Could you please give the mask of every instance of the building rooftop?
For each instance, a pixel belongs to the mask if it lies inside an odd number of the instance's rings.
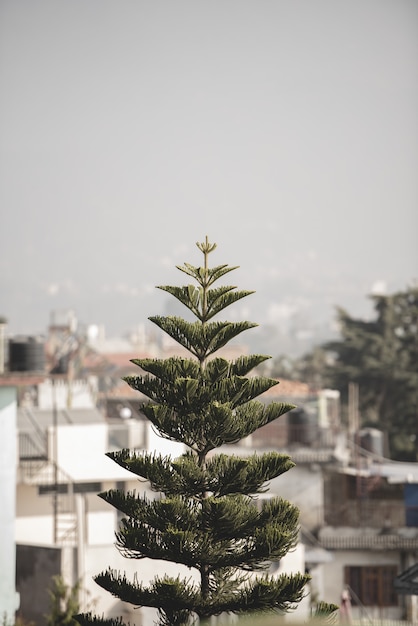
[[[418,463],[394,461],[386,459],[379,461],[375,461],[364,467],[358,467],[348,466],[340,468],[339,472],[353,476],[372,477],[374,476],[386,478],[389,484],[395,484],[418,483]]]
[[[19,407],[17,411],[17,426],[19,431],[31,431],[38,428],[45,430],[54,423],[54,415],[52,410],[40,409],[33,407]],[[98,409],[70,409],[58,409],[56,413],[57,421],[57,425],[73,425],[90,424],[105,423],[105,418]]]
[[[0,387],[12,387],[31,386],[39,384],[47,378],[47,374],[43,372],[8,372],[0,375]]]
[[[314,395],[308,384],[298,381],[289,380],[283,379],[279,379],[278,382],[279,384],[271,388],[263,394],[263,397],[269,398],[278,397],[304,397]]]

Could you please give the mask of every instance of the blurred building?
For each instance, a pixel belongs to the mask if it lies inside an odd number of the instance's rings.
[[[131,389],[122,377],[140,372],[132,359],[172,355],[173,346],[145,342],[141,333],[141,344],[126,340],[106,340],[103,333],[80,333],[72,316],[55,317],[46,337],[16,337],[8,339],[3,327],[0,336],[0,492],[3,501],[0,519],[0,559],[5,565],[0,584],[0,610],[10,616],[19,608],[24,617],[41,623],[48,604],[47,590],[52,575],[61,574],[69,585],[82,578],[81,606],[87,610],[96,599],[95,611],[109,616],[124,615],[126,621],[133,620],[132,608],[117,602],[93,582],[92,577],[109,566],[133,576],[138,563],[122,558],[113,544],[119,518],[118,513],[96,495],[109,488],[138,489],[137,479],[107,458],[105,452],[125,448],[156,451],[177,456],[184,447],[159,438],[140,410],[145,397]],[[297,465],[283,477],[272,480],[266,497],[280,495],[300,507],[300,544],[272,572],[308,570],[312,577],[310,594],[296,610],[293,618],[304,622],[317,600],[339,603],[343,589],[350,590],[353,619],[417,620],[417,596],[398,594],[393,581],[418,561],[418,464],[391,462],[384,457],[384,433],[374,429],[344,428],[340,422],[339,395],[335,390],[313,390],[301,382],[283,380],[260,397],[261,402],[289,402],[297,407],[228,450],[240,456],[274,449],[289,455]],[[159,573],[177,574],[180,567],[166,562],[160,572],[156,563],[145,560],[141,562],[141,575],[145,583]],[[149,608],[134,611],[137,626],[152,624],[156,616]],[[244,347],[234,346],[224,358],[235,358],[246,351]],[[148,488],[141,482],[141,492]]]

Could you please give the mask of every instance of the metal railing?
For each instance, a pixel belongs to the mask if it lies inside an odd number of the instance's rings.
[[[78,531],[75,501],[75,494],[74,483],[71,477],[52,461],[45,457],[24,456],[20,458],[19,468],[21,482],[32,485],[38,489],[38,497],[52,498],[53,532],[53,542],[58,545],[77,545]],[[22,437],[23,445],[28,444],[31,452],[30,438]],[[22,432],[19,436],[19,442]]]
[[[34,436],[32,432],[19,432],[18,439],[18,445],[19,459],[20,461],[41,460],[46,460],[48,457],[47,441],[46,437],[42,440]]]
[[[418,537],[408,537],[393,533],[383,534],[353,534],[341,535],[342,534],[335,535],[321,534],[319,540],[321,545],[324,549],[337,550],[400,550],[409,551],[418,550]]]
[[[33,459],[48,458],[48,440],[46,431],[42,429],[31,409],[27,407],[23,407],[22,410],[30,425],[30,429],[19,430],[19,435],[18,439],[19,445],[19,459],[23,460],[28,459]]]

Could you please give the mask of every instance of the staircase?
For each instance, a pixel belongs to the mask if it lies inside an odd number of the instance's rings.
[[[76,546],[78,541],[78,528],[75,501],[74,484],[71,478],[58,466],[48,458],[47,441],[46,433],[35,427],[32,431],[19,433],[19,482],[37,487],[40,499],[49,495],[52,499],[53,533],[53,544],[61,546]]]
[[[69,509],[63,505],[63,497],[58,497],[58,508],[56,518],[54,525],[54,529],[56,537],[56,544],[62,546],[76,546],[78,538],[78,529],[77,518],[75,510],[74,501]]]

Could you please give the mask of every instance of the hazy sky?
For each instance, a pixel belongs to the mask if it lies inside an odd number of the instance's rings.
[[[237,313],[257,322],[279,324],[292,313],[322,323],[333,316],[335,304],[347,307],[354,315],[364,311],[372,285],[384,281],[389,291],[403,288],[418,276],[418,1],[402,0],[0,0],[0,170],[1,216],[0,241],[0,313],[8,318],[11,332],[43,332],[52,309],[73,308],[83,323],[104,323],[112,335],[163,311],[166,301],[155,284],[182,284],[186,278],[174,268],[175,264],[202,262],[194,242],[207,236],[219,246],[211,258],[213,264],[227,263],[241,266],[228,280],[242,288],[256,290]]]

